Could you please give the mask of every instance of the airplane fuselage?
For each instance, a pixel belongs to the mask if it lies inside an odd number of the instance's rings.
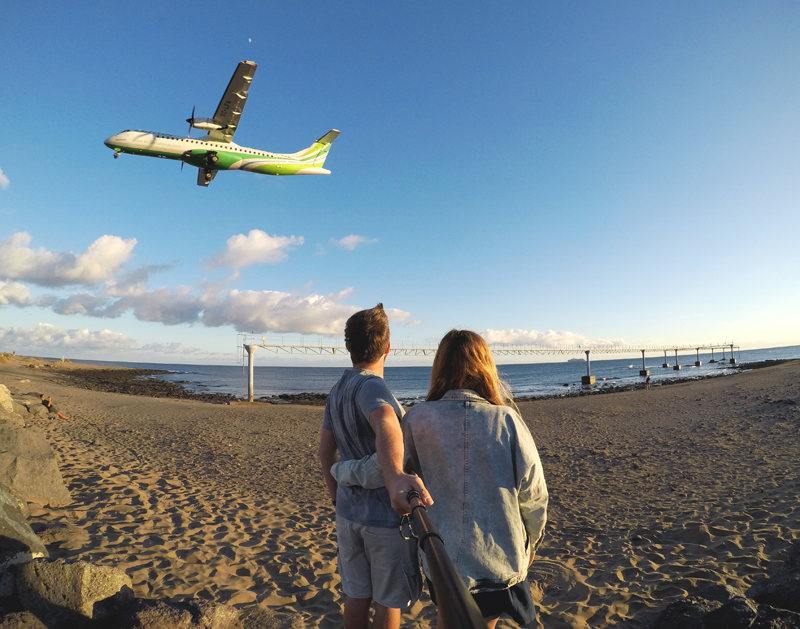
[[[271,153],[237,145],[232,142],[217,142],[204,138],[196,139],[139,130],[127,130],[108,138],[104,143],[117,154],[124,153],[177,160],[201,169],[218,170],[240,170],[271,175],[311,175],[330,174],[329,170],[316,165],[323,160],[331,145],[313,145],[308,149],[292,154]]]

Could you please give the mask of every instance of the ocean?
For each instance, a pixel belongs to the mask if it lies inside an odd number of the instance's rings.
[[[90,364],[166,370],[170,373],[151,377],[182,384],[188,390],[200,393],[232,394],[240,398],[247,397],[247,365],[200,365],[139,363],[74,360]],[[581,390],[581,378],[587,371],[585,361],[497,365],[501,376],[510,386],[515,397],[537,397],[562,395]],[[280,394],[328,393],[343,372],[343,367],[260,367],[254,366],[254,398],[267,397]],[[723,364],[721,352],[715,351],[714,358],[721,362],[711,363],[712,353],[700,353],[701,367],[695,367],[696,354],[679,355],[680,371],[673,370],[675,356],[668,354],[669,368],[662,368],[664,355],[651,355],[646,357],[646,365],[650,372],[652,382],[657,385],[660,381],[678,378],[695,378],[733,373],[734,369],[728,364],[729,350]],[[384,377],[395,395],[402,403],[411,403],[423,400],[428,390],[431,366],[407,367],[386,366]],[[643,381],[638,372],[642,367],[641,356],[627,358],[591,361],[591,373],[597,378],[595,387],[624,386]],[[738,351],[734,355],[740,364],[768,360],[800,358],[800,345],[788,347]]]

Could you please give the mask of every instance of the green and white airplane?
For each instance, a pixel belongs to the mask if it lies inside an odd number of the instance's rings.
[[[114,150],[114,157],[118,159],[120,152],[176,160],[199,168],[197,185],[207,187],[219,170],[239,170],[272,175],[326,175],[331,173],[323,165],[332,144],[340,132],[334,128],[306,149],[292,154],[273,153],[239,146],[232,141],[247,99],[248,90],[258,64],[251,61],[242,61],[238,65],[218,106],[213,118],[196,118],[193,111],[189,123],[189,136],[185,137],[139,130],[127,130],[105,139],[105,145]],[[196,139],[191,138],[192,128],[209,131],[206,136]]]

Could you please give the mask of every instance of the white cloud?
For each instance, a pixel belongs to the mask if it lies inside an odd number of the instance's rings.
[[[370,244],[374,244],[378,242],[378,239],[369,239],[363,236],[355,235],[351,234],[338,240],[331,239],[332,243],[340,247],[351,251],[361,245]]]
[[[210,352],[194,347],[186,346],[176,341],[171,343],[151,343],[143,345],[139,348],[139,351],[149,353],[172,356],[219,356],[224,354],[217,352]]]
[[[143,266],[132,271],[124,267],[137,241],[108,235],[100,237],[81,254],[51,252],[42,248],[30,249],[31,236],[21,231],[0,243],[0,306],[11,304],[49,309],[58,314],[110,319],[129,313],[139,320],[167,325],[198,324],[211,327],[230,326],[241,332],[314,334],[341,336],[346,319],[361,308],[345,303],[353,294],[353,288],[326,294],[309,293],[311,282],[290,292],[263,290],[228,290],[226,285],[240,277],[237,269],[225,279],[188,286],[147,288],[152,273],[172,268],[177,263]],[[209,265],[244,266],[258,262],[276,262],[286,257],[288,248],[303,244],[303,238],[270,236],[258,230],[253,230],[247,234],[229,238],[225,252],[215,255]],[[3,328],[6,339],[28,340],[30,344],[41,338],[44,349],[50,344],[55,348],[70,346],[71,339],[88,345],[120,340],[109,331],[65,330],[42,324],[33,331],[14,328]],[[32,297],[29,288],[15,279],[55,288],[77,284],[84,284],[88,289],[50,293]],[[408,312],[393,308],[386,311],[394,325],[418,325]],[[201,351],[162,346],[160,350],[154,346],[146,351],[173,353]],[[129,349],[137,345],[127,337],[123,345]]]
[[[225,252],[212,255],[207,265],[209,269],[221,267],[227,267],[236,269],[246,267],[256,263],[278,263],[287,257],[287,252],[290,248],[303,244],[305,238],[299,237],[271,236],[260,230],[255,229],[250,231],[248,235],[240,234],[233,236],[227,240],[227,246]]]
[[[202,305],[197,297],[191,294],[189,288],[183,286],[173,290],[162,287],[134,297],[123,299],[121,305],[132,308],[136,318],[143,321],[158,322],[168,325],[175,325],[183,323],[193,323],[197,321],[203,309]]]
[[[164,287],[125,296],[115,300],[103,295],[94,295],[85,292],[73,294],[65,298],[53,300],[50,295],[41,299],[39,305],[46,306],[50,301],[53,312],[64,315],[79,314],[101,318],[115,318],[132,309],[135,317],[141,321],[156,322],[171,325],[197,322],[203,309],[200,299],[191,293],[188,287],[183,286],[176,289],[168,289]]]
[[[78,357],[82,355],[97,353],[100,357],[105,358],[114,353],[125,354],[119,358],[128,360],[132,351],[149,355],[206,357],[221,356],[220,352],[211,352],[178,343],[151,343],[140,346],[135,340],[123,334],[106,329],[95,331],[84,329],[66,329],[40,322],[35,328],[9,327],[0,327],[0,345],[7,351],[14,350],[19,354],[31,353],[48,356],[63,355]]]
[[[114,299],[101,295],[96,296],[85,292],[75,293],[65,298],[42,297],[37,304],[43,307],[50,305],[54,312],[65,315],[78,314],[101,318],[114,318],[130,310],[138,320],[171,325],[201,323],[212,328],[230,324],[239,331],[274,332],[308,334],[343,334],[345,319],[361,308],[341,303],[352,294],[352,288],[325,295],[312,294],[302,295],[276,291],[246,291],[232,290],[221,292],[208,290],[197,297],[186,286],[173,289],[162,287],[139,294]],[[392,308],[389,313],[398,321],[405,321],[411,315]]]
[[[2,169],[0,169],[0,188],[5,189],[9,186],[10,182],[10,181],[7,176],[3,173]]]
[[[0,343],[7,348],[17,348],[18,353],[22,352],[39,351],[46,355],[51,355],[61,353],[67,350],[107,350],[123,352],[130,351],[137,347],[136,342],[128,336],[105,329],[98,331],[91,331],[87,329],[76,329],[68,330],[40,322],[35,328],[0,327]]]
[[[122,312],[115,312],[113,307],[120,302],[110,302],[107,298],[100,296],[96,296],[87,292],[75,293],[66,298],[60,299],[55,299],[51,296],[46,296],[40,300],[39,305],[44,306],[49,304],[53,311],[59,314],[66,315],[79,314],[102,318],[110,318],[119,316]]]
[[[412,314],[395,308],[385,308],[385,311],[390,322],[394,324],[415,325],[421,322],[418,321],[408,321]]]
[[[122,266],[130,255],[137,240],[106,236],[99,238],[81,255],[30,249],[30,235],[21,232],[0,243],[0,305],[11,303],[48,308],[61,315],[78,315],[106,319],[117,318],[129,312],[138,320],[168,325],[201,324],[211,327],[230,325],[238,331],[341,335],[347,318],[360,307],[344,303],[352,294],[352,288],[323,295],[309,292],[310,282],[300,291],[287,292],[266,290],[227,290],[225,284],[240,277],[237,269],[226,279],[189,286],[147,288],[151,273],[171,268],[176,264],[143,266],[131,272]],[[251,230],[248,235],[239,235],[228,239],[226,250],[212,258],[208,265],[240,267],[259,262],[277,262],[286,257],[288,248],[303,244],[303,238],[270,236],[258,230]],[[67,294],[45,294],[32,299],[26,286],[6,279],[22,278],[45,286],[59,287],[71,284],[83,284],[94,288]],[[409,312],[389,308],[388,313],[394,324],[416,325]]]
[[[34,301],[30,296],[30,290],[25,286],[17,282],[7,282],[0,280],[0,305],[15,304],[21,306],[33,305]]]
[[[228,289],[226,287],[232,283],[237,282],[241,279],[241,272],[237,270],[231,273],[230,275],[209,281],[205,279],[198,284],[198,287],[202,289],[204,293],[212,294],[215,292],[220,292]]]
[[[54,253],[41,248],[35,250],[28,248],[32,237],[24,232],[19,232],[0,243],[0,277],[7,279],[20,279],[51,287],[81,284],[88,286],[92,286],[112,277],[114,271],[127,261],[136,243],[136,239],[123,239],[115,236],[105,235],[94,241],[85,252],[77,255],[72,253]]]
[[[541,347],[618,346],[627,344],[624,339],[589,339],[583,335],[566,331],[557,332],[553,331],[544,332],[509,329],[511,330],[496,330],[488,329],[482,335],[488,344],[502,344],[531,345]]]
[[[107,280],[105,286],[103,293],[106,295],[119,297],[140,295],[147,291],[147,281],[152,273],[160,272],[169,270],[177,266],[177,261],[170,264],[154,265],[144,266],[129,272],[123,271],[119,277],[114,277]]]
[[[625,340],[621,338],[613,339],[604,339],[593,339],[588,342],[593,346],[624,346],[629,344]]]
[[[550,331],[546,332],[519,330],[512,329],[508,330],[496,330],[488,329],[482,335],[488,344],[510,344],[531,345],[549,347],[587,345],[589,342],[585,336],[575,333],[565,331],[559,332]]]
[[[346,289],[342,292],[323,295],[316,294],[301,296],[275,291],[244,291],[232,290],[220,298],[209,298],[201,321],[208,326],[214,327],[230,324],[238,331],[273,332],[334,335],[342,335],[347,318],[360,308],[339,303],[350,295],[353,289]]]

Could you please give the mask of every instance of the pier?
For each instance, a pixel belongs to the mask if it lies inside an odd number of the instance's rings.
[[[528,345],[504,344],[491,344],[490,349],[495,356],[550,355],[574,355],[585,354],[587,373],[581,380],[582,385],[589,386],[595,384],[595,377],[591,373],[590,354],[642,354],[642,368],[639,373],[643,377],[649,375],[645,360],[645,352],[664,353],[663,368],[670,368],[667,358],[667,352],[675,352],[675,361],[674,370],[680,370],[678,351],[691,351],[697,353],[696,366],[700,366],[699,354],[700,350],[712,351],[723,350],[723,363],[725,350],[730,348],[730,364],[737,364],[733,353],[740,348],[732,343],[712,343],[703,345],[641,346],[613,345],[589,346],[564,346],[536,347]],[[240,346],[248,353],[248,401],[253,402],[253,379],[254,357],[257,347],[276,354],[347,355],[348,351],[344,345],[302,344],[266,343],[266,337],[261,337],[261,342],[256,342],[251,335],[240,334],[241,340]],[[397,346],[390,346],[390,354],[404,356],[427,356],[436,354],[437,346],[422,346],[401,344]]]

